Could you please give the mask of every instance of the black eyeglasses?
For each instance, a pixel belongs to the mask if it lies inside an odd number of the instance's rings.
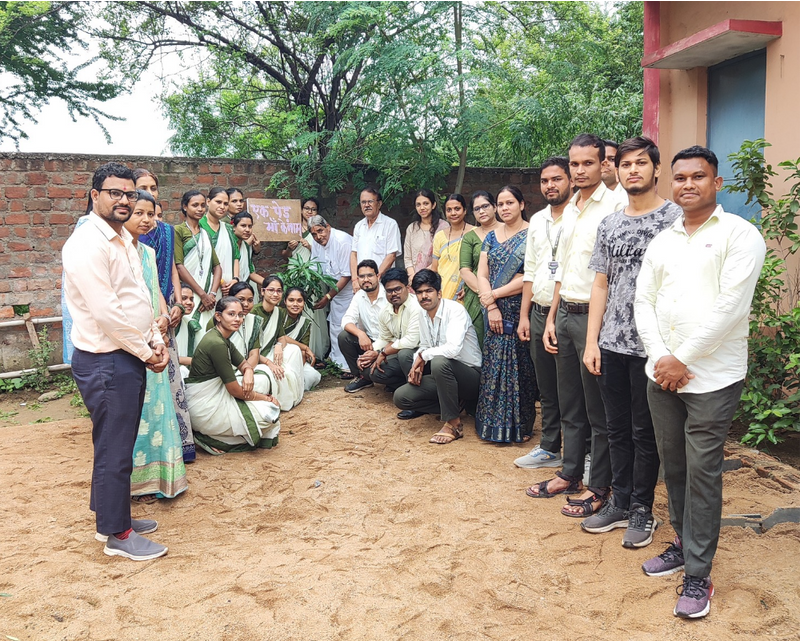
[[[124,194],[129,202],[136,202],[138,199],[138,195],[137,191],[125,191],[117,189],[99,189],[98,192],[108,192],[111,199],[115,201],[120,201]]]
[[[473,206],[473,212],[476,213],[480,213],[484,211],[488,211],[492,206],[491,204],[487,203],[486,204],[477,206]]]

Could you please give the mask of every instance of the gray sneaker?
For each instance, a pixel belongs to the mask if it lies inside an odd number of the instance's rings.
[[[581,522],[581,526],[583,530],[591,533],[604,533],[616,528],[628,527],[628,517],[627,510],[616,506],[612,497],[596,514],[588,517]]]
[[[653,541],[653,533],[659,524],[653,515],[650,509],[643,505],[634,503],[631,508],[628,514],[629,518],[626,531],[623,537],[622,545],[626,548],[638,548],[647,546]]]
[[[699,578],[685,575],[683,581],[683,586],[676,589],[680,596],[674,609],[674,615],[683,618],[701,618],[706,616],[710,609],[710,600],[714,593],[714,587],[709,577]]]
[[[676,537],[672,544],[661,554],[645,562],[642,566],[642,570],[649,576],[666,576],[680,571],[684,566],[684,556],[681,543],[680,538]]]
[[[132,519],[131,524],[133,531],[140,535],[151,533],[156,531],[158,527],[157,521],[144,519],[140,520]],[[96,541],[104,542],[108,540],[108,536],[97,532],[95,536]]]
[[[136,561],[144,561],[154,559],[163,556],[167,554],[168,548],[139,535],[133,530],[129,535],[127,539],[121,540],[113,536],[109,536],[103,551],[106,555],[113,556],[121,556]]]
[[[517,467],[522,468],[531,469],[549,467],[561,467],[562,463],[561,455],[544,450],[540,446],[536,446],[532,451],[525,455],[516,459],[514,463]]]

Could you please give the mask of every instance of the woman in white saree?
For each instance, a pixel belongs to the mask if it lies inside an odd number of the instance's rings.
[[[175,261],[181,282],[189,285],[193,292],[194,309],[188,322],[190,330],[201,334],[212,316],[222,276],[222,270],[217,256],[207,232],[199,224],[204,215],[206,208],[206,198],[199,190],[191,190],[183,194],[181,202],[181,209],[186,221],[175,226]]]
[[[259,292],[263,283],[263,277],[255,272],[252,257],[259,243],[252,233],[253,221],[251,214],[247,212],[241,212],[232,217],[232,225],[234,233],[239,243],[239,281],[245,283],[249,283],[254,286],[254,300],[257,304],[260,300]]]
[[[301,350],[304,358],[303,368],[305,389],[307,391],[319,384],[322,375],[314,368],[315,358],[313,351],[309,346],[310,338],[315,320],[307,314],[306,305],[306,295],[300,287],[290,287],[286,292],[284,298],[284,305],[287,311],[287,317],[284,332],[285,336],[280,339],[284,343],[295,345]]]
[[[217,454],[273,447],[278,444],[279,425],[279,402],[270,393],[270,379],[263,373],[255,372],[252,366],[231,342],[231,336],[238,331],[245,315],[240,301],[233,297],[225,297],[216,304],[214,317],[215,327],[204,336],[195,350],[189,376],[186,382],[186,395],[197,444],[210,453]],[[234,367],[238,369],[242,376],[237,376]]]
[[[222,272],[218,297],[227,296],[230,288],[234,283],[239,281],[239,251],[238,240],[234,235],[232,227],[223,221],[228,215],[228,206],[229,198],[225,188],[215,187],[208,192],[207,203],[208,208],[206,214],[199,222],[199,226],[207,233],[218,259]]]
[[[264,277],[264,286],[261,291],[262,299],[261,304],[253,308],[252,314],[261,318],[259,369],[263,368],[273,379],[273,392],[280,402],[282,410],[288,411],[302,400],[305,387],[303,369],[304,357],[298,346],[279,341],[284,335],[287,315],[286,308],[279,307],[283,294],[283,282],[276,276]]]

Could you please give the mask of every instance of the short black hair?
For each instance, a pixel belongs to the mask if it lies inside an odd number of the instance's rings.
[[[246,218],[253,222],[253,218],[251,214],[247,211],[243,211],[233,216],[231,223],[233,227],[236,227],[242,220]]]
[[[715,153],[706,147],[696,145],[680,151],[674,156],[671,163],[671,168],[679,160],[683,159],[700,158],[704,159],[713,167],[715,178],[718,174],[718,159]]]
[[[98,167],[93,176],[92,181],[92,189],[99,191],[102,187],[106,179],[110,177],[114,177],[129,180],[135,184],[134,172],[124,165],[114,162],[109,162]]]
[[[661,162],[659,149],[655,143],[650,138],[643,136],[639,136],[627,139],[619,145],[615,161],[615,165],[618,169],[622,158],[626,154],[635,151],[645,150],[654,166],[658,166]]]
[[[619,144],[615,141],[608,139],[606,139],[602,142],[604,142],[604,146],[608,147],[609,146],[613,148],[618,150],[619,148]]]
[[[242,281],[238,281],[232,285],[229,291],[228,295],[233,296],[246,289],[255,294],[252,286],[248,282]]]
[[[385,287],[388,282],[393,281],[401,282],[404,286],[408,286],[408,275],[405,269],[394,268],[389,268],[381,278],[381,284]]]
[[[576,147],[593,147],[598,150],[599,158],[601,162],[605,160],[605,144],[604,140],[593,134],[583,133],[576,136],[569,145],[569,149]]]
[[[370,268],[378,275],[378,267],[377,263],[373,260],[369,259],[365,259],[358,263],[356,273],[357,276],[361,268],[364,267]]]
[[[568,178],[571,178],[569,163],[568,157],[558,156],[553,156],[546,159],[542,164],[540,168],[540,172],[547,168],[553,166],[559,167],[564,170]]]
[[[367,192],[373,194],[376,198],[376,200],[382,202],[382,196],[379,190],[375,186],[368,185],[363,188],[360,192]]]
[[[420,287],[427,285],[433,287],[437,292],[441,291],[441,276],[437,273],[429,269],[423,269],[417,272],[416,272],[412,280],[412,289],[416,290]]]

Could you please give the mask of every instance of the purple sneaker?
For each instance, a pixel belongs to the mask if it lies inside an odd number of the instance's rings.
[[[680,596],[674,609],[674,615],[683,618],[700,618],[704,617],[708,614],[710,607],[710,600],[714,593],[713,583],[711,582],[710,577],[701,578],[684,575],[682,587],[675,589]]]
[[[672,544],[661,554],[645,562],[642,566],[642,570],[649,576],[664,576],[672,574],[681,570],[684,566],[684,557],[680,538],[676,537]]]

